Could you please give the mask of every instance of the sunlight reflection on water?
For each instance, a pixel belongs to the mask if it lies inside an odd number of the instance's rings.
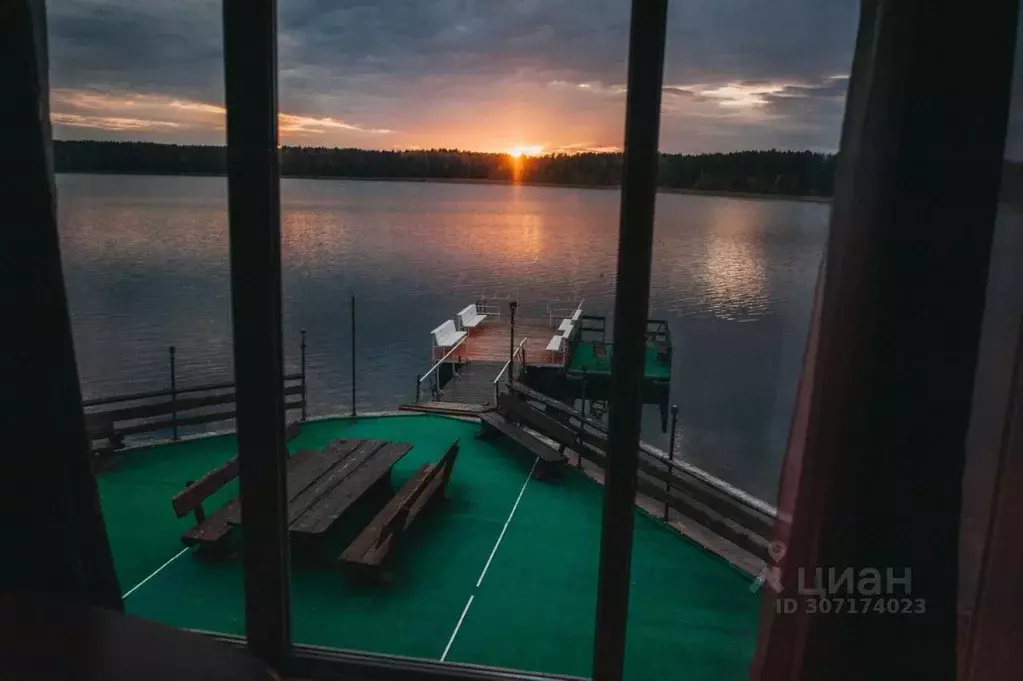
[[[429,330],[484,292],[518,292],[522,314],[543,315],[545,300],[585,297],[588,313],[611,314],[617,245],[618,195],[617,191],[457,184],[283,180],[283,290],[287,365],[297,369],[299,329],[308,330],[311,407],[319,414],[347,410],[351,400],[349,296],[357,296],[357,398],[361,409],[389,409],[413,397],[415,375],[429,366]],[[669,319],[675,349],[672,398],[680,407],[677,448],[692,462],[764,497],[772,499],[809,318],[809,306],[826,234],[827,205],[663,194],[658,197],[650,316]],[[231,376],[231,336],[225,179],[63,175],[58,177],[63,259],[73,318],[80,376],[86,397],[167,385],[167,345],[176,345],[180,383],[223,379]],[[645,412],[644,439],[667,450],[667,437],[659,432],[656,407]]]

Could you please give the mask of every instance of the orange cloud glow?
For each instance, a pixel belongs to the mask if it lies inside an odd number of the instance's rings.
[[[119,131],[223,130],[226,109],[219,105],[152,94],[122,94],[62,89],[56,89],[51,92],[51,100],[54,111],[50,120],[55,124],[79,128],[90,128],[108,131]],[[279,132],[297,135],[320,135],[332,129],[358,133],[385,134],[395,132],[388,129],[367,127],[331,117],[317,117],[279,113]]]

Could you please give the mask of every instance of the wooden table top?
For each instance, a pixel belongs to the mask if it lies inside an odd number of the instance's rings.
[[[339,439],[330,443],[321,451],[302,450],[289,458],[287,486],[289,519],[289,530],[295,535],[318,535],[324,533],[350,506],[376,483],[388,474],[395,463],[411,449],[412,444],[374,440]],[[241,508],[237,507],[228,515],[228,522],[236,526],[242,522]]]

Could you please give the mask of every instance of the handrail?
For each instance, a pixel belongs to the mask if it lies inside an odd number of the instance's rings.
[[[556,307],[556,304],[563,301],[558,300],[548,301],[547,304],[549,318],[549,322],[553,328],[555,318],[562,316],[562,312],[566,310],[567,308]],[[585,298],[581,298],[572,311],[567,317],[569,318],[574,315],[577,311],[581,311]],[[566,302],[571,302],[571,300],[567,300]]]
[[[443,358],[433,365],[430,370],[419,379],[417,383],[420,384],[442,364],[450,357],[459,346],[466,342],[467,337],[464,337],[459,340]]]
[[[501,370],[492,382],[495,385],[502,377],[516,355],[520,354],[528,338],[523,338],[517,348],[514,352],[511,359],[508,360],[503,366]]]

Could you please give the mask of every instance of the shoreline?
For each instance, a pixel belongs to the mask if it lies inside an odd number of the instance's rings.
[[[299,175],[281,174],[282,179],[326,180],[335,181],[381,182],[467,184],[601,190],[620,190],[620,185],[599,185],[532,182],[519,182],[480,178],[361,177]],[[689,188],[657,187],[657,193],[758,200],[807,202],[812,203],[830,203],[832,199],[827,196],[776,194],[722,190],[705,190]],[[95,175],[169,177],[227,177],[219,173],[145,173],[110,171],[57,171],[57,175]]]

